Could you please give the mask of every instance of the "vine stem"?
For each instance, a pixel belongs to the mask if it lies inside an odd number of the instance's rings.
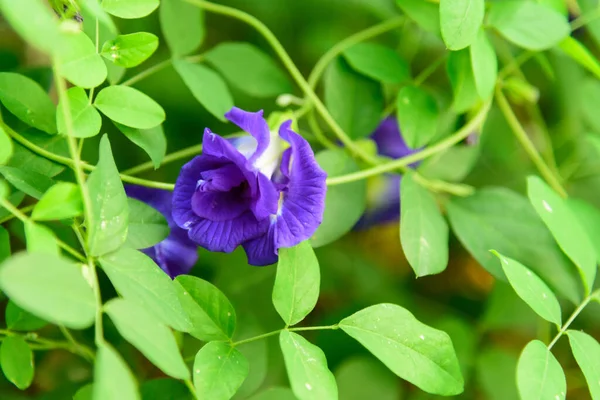
[[[64,349],[81,356],[89,361],[93,361],[95,357],[92,349],[85,345],[78,342],[64,341],[56,341],[49,339],[37,337],[37,334],[33,334],[33,338],[31,333],[21,334],[5,329],[0,329],[0,335],[4,335],[5,337],[12,336],[18,336],[26,340],[33,350],[41,350]]]
[[[12,215],[20,220],[24,223],[34,223],[31,219],[20,210],[7,200],[3,198],[0,198],[0,205],[8,210]],[[62,249],[66,251],[81,262],[86,263],[87,261],[85,257],[77,251],[57,237],[55,237],[56,242]]]
[[[145,70],[125,81],[120,84],[122,86],[130,86],[163,69],[170,65],[172,61],[171,59],[167,59]]]
[[[567,320],[553,339],[548,346],[548,350],[552,349],[552,348],[560,338],[567,330],[571,324],[589,303],[592,300],[597,298],[600,294],[600,289],[587,296],[571,315],[568,320]]]
[[[552,188],[564,198],[567,198],[567,193],[560,182],[558,177],[554,174],[548,165],[544,161],[527,134],[525,130],[514,113],[508,101],[499,87],[496,90],[496,101],[500,109],[505,117],[515,136],[521,144],[531,160],[537,168],[540,173]]]
[[[31,204],[33,205],[26,206],[18,210],[20,213],[25,214],[30,213],[28,212],[32,211],[35,206],[35,204]],[[16,217],[16,215],[11,213],[11,214],[1,219],[0,220],[0,225]]]
[[[364,151],[351,140],[332,117],[325,106],[316,94],[281,44],[275,36],[261,21],[249,14],[231,7],[215,4],[211,2],[202,0],[184,0],[189,3],[210,12],[229,16],[247,23],[255,28],[267,41],[281,60],[284,65],[290,74],[304,93],[311,101],[323,119],[336,135],[341,142],[354,154],[365,160],[374,164],[377,162],[375,158]]]
[[[232,343],[232,346],[237,346],[258,340],[260,340],[272,336],[276,335],[285,330],[290,331],[302,331],[325,330],[334,330],[339,329],[338,323],[333,325],[325,326],[318,326],[289,328],[284,328],[259,335]]]
[[[327,185],[331,186],[348,183],[393,171],[400,168],[404,168],[413,163],[424,159],[432,155],[449,148],[461,141],[471,134],[483,124],[489,110],[491,103],[488,101],[483,105],[475,116],[464,126],[455,133],[447,138],[439,142],[416,153],[385,163],[380,164],[368,169],[345,175],[329,178],[327,180]]]

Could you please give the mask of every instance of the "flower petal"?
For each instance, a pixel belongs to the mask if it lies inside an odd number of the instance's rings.
[[[322,221],[324,211],[326,188],[326,174],[316,162],[313,151],[307,141],[290,129],[291,121],[286,121],[280,128],[280,136],[291,144],[290,162],[288,171],[283,166],[282,173],[288,172],[289,182],[287,186],[287,191],[283,192],[283,199],[276,222],[275,247],[291,247],[311,237]]]
[[[154,246],[154,256],[150,255],[165,272],[172,278],[174,278],[179,275],[188,273],[196,263],[198,259],[197,247],[190,240],[186,238],[191,245],[181,242],[170,237]]]
[[[255,266],[264,266],[276,263],[278,259],[278,253],[275,247],[275,236],[276,232],[275,225],[271,224],[268,229],[267,233],[255,239],[250,240],[242,244],[247,255],[248,261],[249,264]]]
[[[261,110],[257,112],[248,112],[235,107],[233,107],[230,111],[225,114],[226,118],[254,137],[257,144],[254,153],[250,158],[251,163],[263,154],[269,145],[270,141],[270,131],[267,123],[263,117],[263,111]]]
[[[231,252],[239,245],[249,240],[259,237],[267,232],[269,225],[269,220],[267,219],[260,221],[257,220],[252,212],[248,211],[234,219],[225,221],[213,221],[206,219],[200,219],[193,224],[188,232],[190,239],[201,246],[211,251]]]
[[[136,185],[126,185],[125,189],[127,196],[141,201],[152,207],[164,215],[170,226],[174,223],[171,215],[172,203],[172,192],[166,190],[150,188]]]
[[[380,124],[370,137],[375,141],[378,150],[378,154],[393,158],[400,158],[411,154],[417,151],[409,148],[402,137],[398,123],[395,117],[388,117],[380,123]]]
[[[238,187],[230,191],[224,192],[213,191],[209,192],[196,191],[192,198],[192,209],[197,216],[215,221],[224,221],[234,219],[249,209],[250,202],[248,198],[244,198],[243,190]]]

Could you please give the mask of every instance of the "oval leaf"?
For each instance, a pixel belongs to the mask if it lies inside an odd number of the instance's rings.
[[[93,400],[117,399],[128,400],[140,400],[136,380],[126,363],[116,351],[109,344],[103,343],[99,347],[97,353],[94,371]]]
[[[5,312],[5,320],[8,329],[19,331],[35,331],[42,328],[49,323],[24,310],[13,302],[12,300],[9,300]]]
[[[39,200],[47,190],[54,185],[54,181],[46,176],[28,169],[19,169],[7,166],[2,166],[0,169],[0,174],[2,174],[7,181],[21,191]]]
[[[532,176],[527,179],[527,189],[529,199],[537,213],[548,228],[563,251],[573,262],[578,268],[587,294],[591,290],[596,274],[596,256],[595,251],[586,233],[563,199],[538,177]]]
[[[179,295],[179,298],[184,309],[190,317],[192,328],[188,333],[202,341],[221,340],[231,340],[236,326],[236,314],[232,305],[225,295],[215,286],[208,282],[196,277],[185,275],[181,275],[176,278],[174,283]]]
[[[430,327],[420,322],[407,310],[399,306],[391,304],[379,304],[362,310],[342,320],[339,324],[340,328],[363,345],[397,375],[410,382],[427,392],[446,396],[460,394],[463,390],[463,379],[453,346],[450,337],[444,332]]]
[[[188,379],[190,374],[183,360],[172,332],[143,307],[125,299],[113,299],[104,305],[104,310],[110,317],[120,334],[166,374],[179,379]]]
[[[117,290],[123,297],[134,302],[143,307],[165,324],[177,330],[187,332],[191,328],[190,321],[182,307],[175,289],[170,278],[146,255],[136,250],[128,248],[122,248],[117,251],[101,257],[100,262],[102,267]]]
[[[56,112],[55,107],[47,93],[42,88],[39,84],[31,79],[19,74],[6,72],[0,72],[0,102],[14,115],[27,124],[50,134],[56,133]]]
[[[120,18],[129,19],[135,19],[145,17],[154,11],[159,5],[159,0],[102,0],[102,6],[105,11]]]
[[[72,87],[67,92],[68,104],[71,117],[72,129],[71,136],[82,138],[88,138],[97,135],[100,131],[102,123],[102,119],[99,113],[90,103],[85,91],[79,87]],[[69,135],[63,112],[57,112],[57,125],[59,134]],[[59,103],[58,109],[62,110],[63,105]]]
[[[201,399],[228,400],[234,395],[245,379],[249,371],[249,366],[245,357],[228,343],[222,342],[210,342],[200,349],[196,355],[193,368],[194,370],[193,378],[196,394]]]
[[[439,114],[438,108],[435,99],[428,92],[421,88],[414,86],[405,86],[398,92],[397,101],[397,119],[402,131],[402,136],[408,146],[413,149],[421,147],[429,143],[436,136]]]
[[[89,175],[87,184],[91,200],[92,221],[86,221],[88,232],[88,244],[91,255],[99,256],[118,249],[126,239],[128,223],[128,207],[126,194],[113,158],[110,143],[105,134],[100,141],[99,160],[95,170]]]
[[[482,24],[484,15],[484,0],[440,0],[440,24],[442,37],[448,49],[455,51],[467,47],[473,43]]]
[[[495,87],[498,71],[498,65],[496,53],[484,30],[482,28],[477,35],[477,37],[470,47],[471,63],[473,73],[476,87],[478,93],[481,98],[486,99],[492,96]]]
[[[295,333],[284,330],[282,330],[279,337],[288,376],[293,391],[297,398],[301,400],[317,399],[328,400],[333,400],[338,399],[338,392],[335,378],[327,366],[327,361],[325,355],[321,349],[309,342],[301,336]]]
[[[53,323],[76,329],[82,329],[91,326],[94,320],[96,307],[93,291],[83,276],[79,266],[62,258],[38,253],[20,253],[5,261],[0,269],[0,288],[19,306],[37,316]]]
[[[567,387],[564,373],[560,365],[556,359],[544,344],[538,340],[533,340],[527,344],[520,356],[517,367],[517,384],[520,395],[522,399],[548,399],[565,400]]]
[[[24,339],[19,336],[6,336],[2,341],[0,348],[0,363],[3,372],[7,379],[20,389],[24,390],[29,387],[33,379],[34,373],[33,353]]]
[[[535,274],[518,262],[502,255],[495,251],[492,251],[500,260],[503,269],[511,285],[519,296],[524,301],[539,315],[548,321],[560,326],[561,322],[561,310],[560,305],[554,294],[546,284]]]
[[[311,239],[311,244],[315,247],[323,246],[340,238],[346,233],[358,222],[366,207],[366,183],[363,179],[350,183],[328,187],[325,203],[325,209],[322,222]],[[317,162],[326,173],[329,178],[355,172],[360,169],[349,154],[340,149],[322,151],[316,155]]]
[[[69,182],[59,182],[53,186],[46,192],[35,206],[32,213],[33,220],[55,220],[72,218],[81,215],[83,211],[81,193],[78,186]]]
[[[104,43],[101,53],[102,56],[111,61],[116,65],[127,68],[131,68],[140,64],[146,60],[155,52],[158,47],[158,37],[153,34],[145,32],[138,32],[132,34],[120,35],[115,38]]]
[[[272,297],[275,308],[287,326],[294,325],[303,320],[314,308],[318,300],[320,285],[320,273],[318,261],[309,241],[305,241],[291,248],[283,248],[279,250],[279,259]]]
[[[560,42],[559,47],[570,57],[596,76],[596,78],[600,78],[600,64],[597,59],[583,44],[572,37],[570,35]]]
[[[475,80],[468,49],[463,49],[449,54],[447,62],[447,72],[452,87],[453,95],[453,102],[452,107],[456,113],[462,113],[467,111],[477,104],[480,99],[476,87]]]
[[[152,99],[143,93],[133,88],[125,86],[111,86],[103,89],[99,92],[95,100],[94,105],[104,114],[109,118],[114,121],[133,128],[144,129],[148,129],[153,128],[161,124],[165,119],[165,113],[161,106]]]
[[[600,345],[592,336],[580,331],[568,330],[567,332],[573,354],[586,379],[591,396],[593,400],[600,400]]]
[[[586,232],[596,252],[596,262],[600,264],[600,210],[592,205],[580,199],[569,198],[567,200],[567,204],[572,213],[575,215],[580,224]]]
[[[556,45],[570,33],[570,27],[565,16],[547,6],[533,2],[512,0],[491,3],[488,15],[487,22],[511,42],[526,49],[537,51],[548,49]]]
[[[44,1],[40,0],[23,0],[16,2],[13,0],[0,0],[0,10],[4,18],[8,21],[18,34],[24,38],[26,42],[47,53],[53,52],[57,45],[60,32],[58,21],[56,17]]]
[[[260,97],[269,97],[284,93],[292,92],[292,87],[287,77],[269,56],[249,43],[241,43],[230,42],[220,44],[205,54],[206,60],[234,86],[251,96]],[[239,60],[245,60],[241,64]]]
[[[45,226],[27,220],[24,225],[27,244],[27,251],[30,253],[41,253],[56,256],[60,256],[60,251],[58,246],[57,239],[52,230]]]
[[[345,58],[352,68],[358,72],[378,81],[389,83],[400,83],[410,79],[410,72],[408,64],[400,55],[390,48],[378,44],[370,43],[359,43],[347,49],[343,54]]]
[[[400,237],[403,250],[408,261],[418,277],[439,273],[445,270],[448,263],[448,226],[442,215],[432,194],[415,181],[413,174],[405,174],[402,178],[400,192],[402,206],[401,211]]]
[[[161,29],[166,42],[175,57],[187,55],[197,49],[202,43],[204,39],[205,33],[203,13],[201,8],[181,0],[162,0],[160,6],[159,13]]]
[[[169,234],[169,227],[166,219],[161,213],[152,207],[136,199],[128,198],[129,218],[129,223],[127,235],[126,245],[135,249],[143,249],[151,247],[165,239]]]
[[[70,32],[61,34],[61,42],[56,55],[56,61],[58,70],[61,75],[75,85],[84,88],[90,88],[98,86],[107,78],[107,68],[99,54],[96,51],[94,43],[91,40],[84,32],[80,31],[76,33]]]
[[[152,161],[155,169],[159,167],[166,154],[167,148],[167,143],[162,125],[159,125],[153,128],[143,130],[132,128],[117,123],[113,123],[127,138],[146,152]]]
[[[0,125],[0,165],[6,164],[10,159],[13,153],[13,146],[12,141],[10,137]]]
[[[184,60],[177,60],[172,63],[180,76],[195,98],[213,115],[220,120],[225,121],[224,114],[233,107],[233,99],[227,87],[220,76],[210,69],[202,65],[194,64]]]

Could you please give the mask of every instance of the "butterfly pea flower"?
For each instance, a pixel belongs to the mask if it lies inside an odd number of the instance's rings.
[[[149,248],[140,250],[153,259],[161,269],[173,278],[179,275],[188,273],[196,263],[198,258],[197,245],[189,239],[187,232],[175,224],[172,217],[172,192],[163,190],[131,185],[127,185],[125,189],[128,196],[141,201],[154,208],[164,216],[168,223],[170,229],[170,233],[166,239]]]
[[[385,174],[370,179],[368,185],[367,208],[365,212],[354,228],[357,229],[366,229],[378,224],[386,223],[398,220],[400,213],[400,186],[401,176],[394,174]],[[377,151],[379,155],[395,159],[404,157],[419,151],[418,149],[413,150],[408,147],[401,134],[396,117],[387,117],[380,124],[372,134],[371,138],[375,143],[377,147]],[[411,164],[412,167],[419,163]]]
[[[177,225],[187,231],[189,238],[199,245],[211,251],[230,252],[242,245],[247,255],[249,264],[259,266],[268,265],[277,261],[279,248],[291,247],[311,237],[322,221],[326,188],[326,173],[318,166],[309,143],[291,129],[291,120],[280,124],[278,132],[271,132],[262,112],[247,112],[235,107],[224,116],[250,135],[228,141],[206,128],[203,138],[203,153],[183,166],[175,185],[173,197],[173,218]]]

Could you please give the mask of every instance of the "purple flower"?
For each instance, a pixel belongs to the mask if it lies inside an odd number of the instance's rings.
[[[172,193],[169,191],[138,186],[128,185],[124,188],[128,196],[134,198],[143,202],[154,208],[165,216],[171,232],[168,237],[159,243],[142,251],[153,259],[172,279],[178,275],[188,273],[198,260],[197,245],[188,238],[186,231],[180,228],[174,223],[171,211],[172,197]]]
[[[393,174],[387,174],[370,179],[369,185],[367,209],[355,227],[355,229],[365,229],[381,223],[391,222],[398,219],[400,215],[400,176]],[[372,133],[371,137],[375,142],[377,146],[378,154],[395,159],[405,157],[418,151],[409,148],[402,137],[397,121],[395,117],[388,117],[380,123],[376,130]],[[412,167],[419,163],[411,164]]]
[[[224,116],[251,135],[230,141],[206,129],[203,140],[203,153],[184,165],[176,182],[173,199],[173,217],[178,226],[186,230],[193,241],[211,251],[230,252],[240,245],[244,247],[250,264],[259,266],[272,264],[277,261],[279,247],[291,247],[312,236],[322,219],[326,189],[326,174],[318,165],[309,144],[299,135],[290,129],[291,121],[284,122],[279,128],[279,134],[271,133],[261,111],[253,113],[234,108]]]

